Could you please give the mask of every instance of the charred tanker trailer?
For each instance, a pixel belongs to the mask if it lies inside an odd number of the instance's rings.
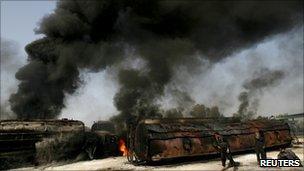
[[[11,160],[17,160],[17,158],[21,158],[25,160],[27,158],[31,158],[35,157],[36,143],[43,140],[43,138],[46,138],[54,136],[63,136],[66,134],[71,133],[84,132],[84,124],[80,121],[63,119],[61,120],[55,120],[38,119],[34,120],[0,120],[0,164],[3,168],[3,162],[11,162]],[[32,158],[28,160],[33,160]]]
[[[0,121],[0,153],[7,152],[20,151],[35,148],[35,143],[47,137],[54,135],[61,135],[65,133],[76,132],[81,131],[79,132],[84,132],[84,124],[79,121],[63,119],[64,120],[4,120]]]
[[[273,148],[290,145],[292,140],[288,124],[275,120],[263,119],[265,120],[253,120],[245,122],[234,122],[227,119],[224,121],[220,121],[212,119],[181,118],[179,119],[145,119],[140,121],[129,130],[128,141],[129,150],[128,155],[128,160],[133,163],[150,162],[181,157],[202,156],[219,153],[213,145],[214,141],[214,134],[217,133],[221,134],[229,143],[232,152],[243,152],[253,150],[255,143],[255,132],[263,130],[266,143],[266,148]]]

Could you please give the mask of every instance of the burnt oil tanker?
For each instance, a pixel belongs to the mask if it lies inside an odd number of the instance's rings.
[[[35,144],[45,138],[53,136],[64,136],[65,134],[79,132],[84,132],[84,125],[81,121],[64,119],[60,120],[55,120],[38,119],[34,120],[0,120],[0,163],[4,168],[4,164],[7,163],[12,164],[13,160],[17,160],[17,158],[22,158],[22,160],[26,160],[28,158],[33,161],[33,159],[35,156]]]
[[[232,153],[249,151],[254,149],[255,140],[254,137],[256,131],[263,131],[265,136],[266,148],[277,148],[290,145],[292,140],[288,124],[277,120],[267,119],[260,119],[241,122],[232,121],[228,118],[222,120],[190,118],[181,118],[177,119],[145,119],[140,121],[129,129],[128,142],[128,160],[133,163],[143,163],[183,157],[189,157],[215,155],[219,153],[213,145],[214,141],[214,134],[218,133],[228,140]]]

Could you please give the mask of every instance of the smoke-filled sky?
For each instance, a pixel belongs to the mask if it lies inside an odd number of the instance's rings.
[[[48,13],[52,12],[56,5],[56,1],[0,1],[1,13],[1,80],[1,112],[0,119],[8,118],[7,115],[14,116],[11,111],[9,104],[8,99],[11,93],[16,91],[18,83],[14,76],[18,69],[19,68],[26,63],[26,53],[24,49],[25,46],[32,41],[43,36],[34,33],[34,29],[37,25],[42,17]]]
[[[201,73],[196,76],[180,73],[179,79],[180,89],[188,92],[197,103],[201,103],[210,106],[217,105],[226,116],[232,116],[233,113],[237,112],[239,104],[238,97],[241,92],[246,90],[241,86],[257,72],[266,68],[273,70],[283,70],[286,74],[279,84],[272,88],[266,90],[260,98],[260,104],[257,112],[261,115],[268,116],[286,113],[290,114],[303,112],[303,48],[303,28],[298,28],[287,33],[278,35],[262,42],[254,47],[246,49],[207,69],[207,73]],[[69,118],[78,118],[86,121],[87,124],[91,124],[97,119],[108,118],[117,112],[113,104],[112,98],[102,98],[105,97],[113,97],[118,90],[117,86],[111,79],[107,77],[105,72],[91,73],[87,74],[83,72],[86,84],[80,88],[76,94],[66,99],[67,108],[63,109],[62,115]],[[179,104],[170,96],[161,100],[161,104],[166,108],[170,108]],[[82,113],[88,113],[86,116]],[[202,66],[202,70],[206,69]]]
[[[38,91],[44,92],[49,90],[51,94],[45,93],[41,96],[32,96],[32,91],[25,81],[22,85],[22,89],[12,99],[15,109],[22,117],[28,117],[19,112],[37,111],[49,112],[50,116],[58,116],[82,120],[89,124],[98,119],[107,119],[119,112],[124,116],[138,108],[141,103],[152,105],[158,104],[163,108],[177,107],[183,104],[201,103],[210,106],[218,106],[221,112],[228,116],[238,111],[240,103],[238,99],[240,93],[247,90],[245,84],[260,77],[261,71],[279,71],[285,74],[274,84],[270,84],[261,89],[257,88],[252,96],[252,104],[258,104],[256,112],[260,115],[271,115],[279,113],[294,113],[303,112],[303,29],[302,16],[298,17],[298,13],[292,11],[300,9],[292,4],[280,4],[268,11],[267,5],[255,4],[201,4],[197,5],[167,2],[159,6],[155,3],[146,4],[142,3],[128,4],[110,3],[105,6],[91,6],[87,4],[80,10],[74,3],[62,3],[57,10],[55,15],[50,15],[41,20],[44,14],[40,13],[40,20],[34,17],[22,20],[22,23],[36,23],[42,21],[41,26],[33,26],[32,30],[36,27],[38,32],[47,35],[49,39],[35,44],[28,48],[32,61],[16,75],[21,81],[28,80],[35,82],[31,86],[36,87]],[[2,62],[3,55],[1,52],[1,105],[10,97],[2,98],[2,94],[16,93],[17,84],[2,84],[5,77],[10,76],[18,69],[11,71],[2,66],[7,64]],[[1,37],[12,39],[23,46],[25,42],[30,42],[38,37],[10,36],[24,28],[20,26],[13,29],[2,29]],[[9,5],[16,6],[26,2],[17,1],[11,4],[1,2],[1,26],[17,15],[4,10],[9,9]],[[53,10],[49,5],[55,2],[51,1],[40,6],[45,9],[45,15]],[[43,108],[27,109],[27,105],[33,103],[33,98]],[[78,18],[74,15],[70,15],[71,11],[85,16],[88,21],[83,24],[83,17]],[[51,50],[56,42],[61,45],[62,50]],[[45,84],[41,83],[43,76],[49,77],[49,83]],[[12,52],[13,56],[22,61],[26,58],[17,57],[19,52]],[[86,55],[79,55],[81,47],[85,47]],[[38,70],[43,71],[40,75],[30,76]],[[105,22],[105,26],[96,25],[96,21]],[[202,15],[199,8],[204,8],[207,15]],[[256,13],[252,11],[256,6],[261,7]],[[54,65],[48,60],[55,60],[58,65]],[[111,12],[118,16],[106,16]],[[96,53],[100,53],[101,57],[97,59]],[[68,83],[58,83],[59,79]],[[19,10],[27,11],[26,6]],[[42,64],[38,60],[47,60]],[[81,27],[74,29],[75,24]],[[55,97],[41,98],[50,95]],[[43,43],[49,45],[45,49]],[[19,97],[27,97],[21,101]],[[79,60],[79,62],[70,62],[74,60]],[[30,3],[42,3],[36,1]],[[8,73],[4,77],[2,73]],[[226,17],[221,16],[228,13]]]

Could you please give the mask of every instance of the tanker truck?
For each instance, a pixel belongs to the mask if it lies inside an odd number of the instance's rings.
[[[222,135],[228,141],[232,153],[243,152],[254,150],[255,141],[254,137],[256,131],[263,131],[267,149],[283,147],[287,147],[291,144],[292,140],[288,124],[274,119],[259,119],[242,122],[235,122],[228,118],[220,120],[209,118],[181,118],[173,119],[163,118],[161,119],[144,119],[135,124],[130,126],[128,133],[128,155],[127,155],[129,162],[137,164],[179,158],[195,157],[199,156],[201,157],[213,155],[218,155],[219,153],[213,145],[215,139],[214,137],[215,133]]]
[[[61,137],[67,134],[72,133],[84,132],[84,125],[81,121],[64,119],[58,120],[36,119],[29,120],[1,120],[0,123],[0,169],[15,167],[22,162],[34,162],[36,153],[36,143],[41,141],[45,138],[54,137],[54,136]]]

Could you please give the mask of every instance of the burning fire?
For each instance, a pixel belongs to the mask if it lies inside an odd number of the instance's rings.
[[[126,156],[128,152],[128,150],[126,146],[125,141],[122,139],[120,139],[119,142],[119,149],[124,157],[125,156]]]

